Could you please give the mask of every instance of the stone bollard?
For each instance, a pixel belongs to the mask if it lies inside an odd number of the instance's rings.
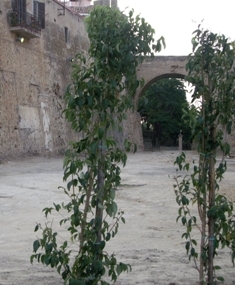
[[[179,151],[182,151],[183,138],[182,131],[183,130],[180,130],[179,139]]]

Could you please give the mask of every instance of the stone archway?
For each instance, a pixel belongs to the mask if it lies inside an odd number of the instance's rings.
[[[137,111],[138,101],[141,95],[151,84],[161,79],[166,78],[180,78],[184,79],[187,73],[185,68],[187,61],[187,56],[156,56],[153,60],[149,60],[145,61],[141,66],[140,64],[137,74],[138,78],[143,78],[145,83],[143,87],[137,90],[134,104],[135,108],[127,114],[127,119],[123,125],[123,139],[128,138],[137,145],[137,149],[140,151],[144,150],[144,144],[142,130],[140,121],[141,121],[140,115]]]
[[[135,98],[135,108],[127,114],[127,118],[125,122],[123,122],[123,132],[120,136],[120,140],[122,141],[126,138],[133,142],[137,145],[137,149],[140,151],[144,150],[144,145],[141,125],[140,121],[141,119],[139,114],[137,111],[138,100],[141,95],[146,89],[150,85],[154,82],[160,79],[174,77],[183,78],[187,75],[186,68],[186,64],[188,60],[188,56],[156,56],[151,60],[147,60],[140,65],[138,69],[137,74],[138,78],[143,78],[145,82],[144,86],[137,91]],[[235,144],[235,132],[233,128],[232,134],[226,138],[231,147],[231,153],[234,154]]]
[[[149,86],[153,84],[153,83],[158,81],[162,79],[173,78],[178,78],[183,79],[185,78],[185,74],[177,73],[168,73],[166,74],[162,74],[153,78],[153,79],[148,82],[146,82],[144,86],[140,89],[139,88],[138,92],[135,97],[135,103],[136,107],[138,105],[138,101],[139,99]]]

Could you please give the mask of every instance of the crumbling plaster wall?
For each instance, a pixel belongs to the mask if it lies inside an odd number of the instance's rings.
[[[70,82],[71,64],[67,59],[74,56],[78,52],[82,50],[86,51],[89,47],[89,43],[84,24],[83,18],[73,14],[65,8],[65,14],[59,16],[62,7],[53,1],[45,1],[46,16],[45,17],[45,29],[43,30],[40,38],[27,39],[22,43],[15,40],[16,34],[10,32],[6,14],[11,8],[10,0],[4,0],[0,5],[0,50],[0,143],[1,147],[0,152],[0,157],[34,154],[44,154],[48,152],[56,153],[63,152],[70,140],[79,135],[74,134],[64,119],[62,113],[64,106],[63,96],[66,88]],[[32,8],[30,4],[27,7],[27,12],[32,13]],[[65,40],[65,26],[68,32],[67,43]]]

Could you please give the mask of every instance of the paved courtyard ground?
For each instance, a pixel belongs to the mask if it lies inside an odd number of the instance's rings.
[[[173,284],[178,285],[196,285],[198,276],[192,262],[189,262],[184,249],[184,242],[181,238],[184,228],[176,220],[178,207],[176,203],[173,188],[175,169],[173,163],[179,151],[141,152],[128,156],[128,162],[122,173],[122,186],[116,191],[116,200],[120,209],[125,212],[126,224],[120,224],[119,234],[107,245],[107,251],[115,254],[118,260],[132,264],[132,272],[121,275],[116,284],[121,285],[133,285],[137,284],[146,285],[154,284],[163,285]],[[63,192],[57,188],[63,184],[63,158],[47,158],[35,157],[16,161],[6,161],[0,165],[0,285],[60,285],[64,284],[56,271],[35,262],[32,266],[29,259],[32,252],[32,244],[37,237],[34,228],[37,222],[43,223],[45,219],[42,212],[43,207],[51,206],[53,202],[61,202],[64,198]],[[219,253],[217,261],[223,268],[220,273],[225,279],[225,285],[235,285],[235,270],[231,262],[229,249]],[[225,179],[221,185],[221,191],[235,202],[235,159],[231,157],[228,161],[228,170],[225,175]],[[186,151],[188,160],[197,159],[196,154],[191,151]],[[53,216],[55,225],[58,219]]]

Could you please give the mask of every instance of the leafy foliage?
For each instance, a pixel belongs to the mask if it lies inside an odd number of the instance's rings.
[[[189,109],[188,103],[186,97],[186,93],[183,81],[175,78],[171,78],[167,79],[162,79],[157,82],[152,84],[145,92],[139,101],[139,111],[143,121],[149,126],[151,125],[155,131],[154,136],[156,136],[159,142],[164,145],[167,140],[173,140],[175,145],[181,129],[184,136],[184,140],[189,142],[190,130],[188,126],[182,119],[183,113],[183,108],[187,113]]]
[[[118,262],[114,254],[109,255],[105,250],[106,243],[118,233],[119,221],[126,222],[115,200],[115,190],[121,183],[121,165],[125,166],[127,159],[126,152],[136,148],[126,139],[122,150],[119,148],[112,136],[112,131],[119,127],[127,110],[133,107],[133,96],[142,82],[136,78],[136,66],[148,55],[153,55],[153,49],[161,47],[162,38],[155,45],[153,37],[154,31],[145,21],[138,16],[133,20],[133,11],[131,10],[128,17],[117,9],[96,6],[86,21],[88,34],[90,41],[90,47],[88,57],[81,53],[76,56],[77,62],[73,65],[72,82],[68,87],[65,96],[67,106],[64,112],[66,118],[71,124],[73,130],[80,133],[82,138],[71,143],[64,159],[64,179],[67,183],[67,187],[60,187],[66,195],[66,201],[61,204],[55,204],[51,207],[43,210],[47,218],[54,210],[64,217],[60,221],[60,226],[67,226],[67,230],[70,236],[69,241],[65,239],[60,246],[57,232],[52,229],[52,225],[47,223],[44,228],[38,223],[34,231],[42,230],[42,237],[34,241],[33,248],[35,253],[31,257],[31,263],[35,259],[44,264],[55,267],[66,283],[70,285],[76,284],[97,285],[95,284],[107,285],[109,279],[115,282],[120,274],[131,269],[130,265]],[[39,249],[44,250],[40,254]]]
[[[185,247],[190,260],[192,257],[199,272],[199,278],[200,284],[215,284],[216,280],[223,281],[223,277],[217,276],[215,270],[220,269],[219,266],[214,265],[214,259],[218,252],[218,248],[229,247],[231,250],[232,261],[234,262],[235,252],[235,224],[233,212],[233,204],[224,196],[219,193],[219,183],[222,179],[227,167],[226,161],[223,159],[219,162],[217,158],[219,150],[224,156],[229,155],[230,147],[226,140],[226,133],[230,133],[232,125],[234,121],[235,93],[235,74],[233,69],[234,57],[234,43],[229,41],[224,35],[219,35],[211,33],[210,31],[201,29],[199,24],[198,28],[194,33],[193,42],[193,53],[189,55],[189,60],[187,65],[188,75],[187,80],[196,86],[192,101],[200,99],[201,105],[197,109],[195,108],[184,114],[189,120],[189,124],[192,128],[192,134],[197,144],[197,149],[199,157],[199,163],[194,162],[192,167],[186,161],[186,157],[184,153],[177,157],[175,163],[178,167],[178,171],[190,171],[183,179],[180,174],[175,177],[176,184],[174,185],[176,196],[176,200],[179,206],[178,218],[186,228],[185,232],[182,236],[186,241]],[[196,247],[198,243],[193,237],[193,231],[196,227],[199,230],[201,235],[199,250]],[[196,204],[198,211],[197,215],[192,213],[191,205]],[[196,263],[199,258],[199,265]]]

